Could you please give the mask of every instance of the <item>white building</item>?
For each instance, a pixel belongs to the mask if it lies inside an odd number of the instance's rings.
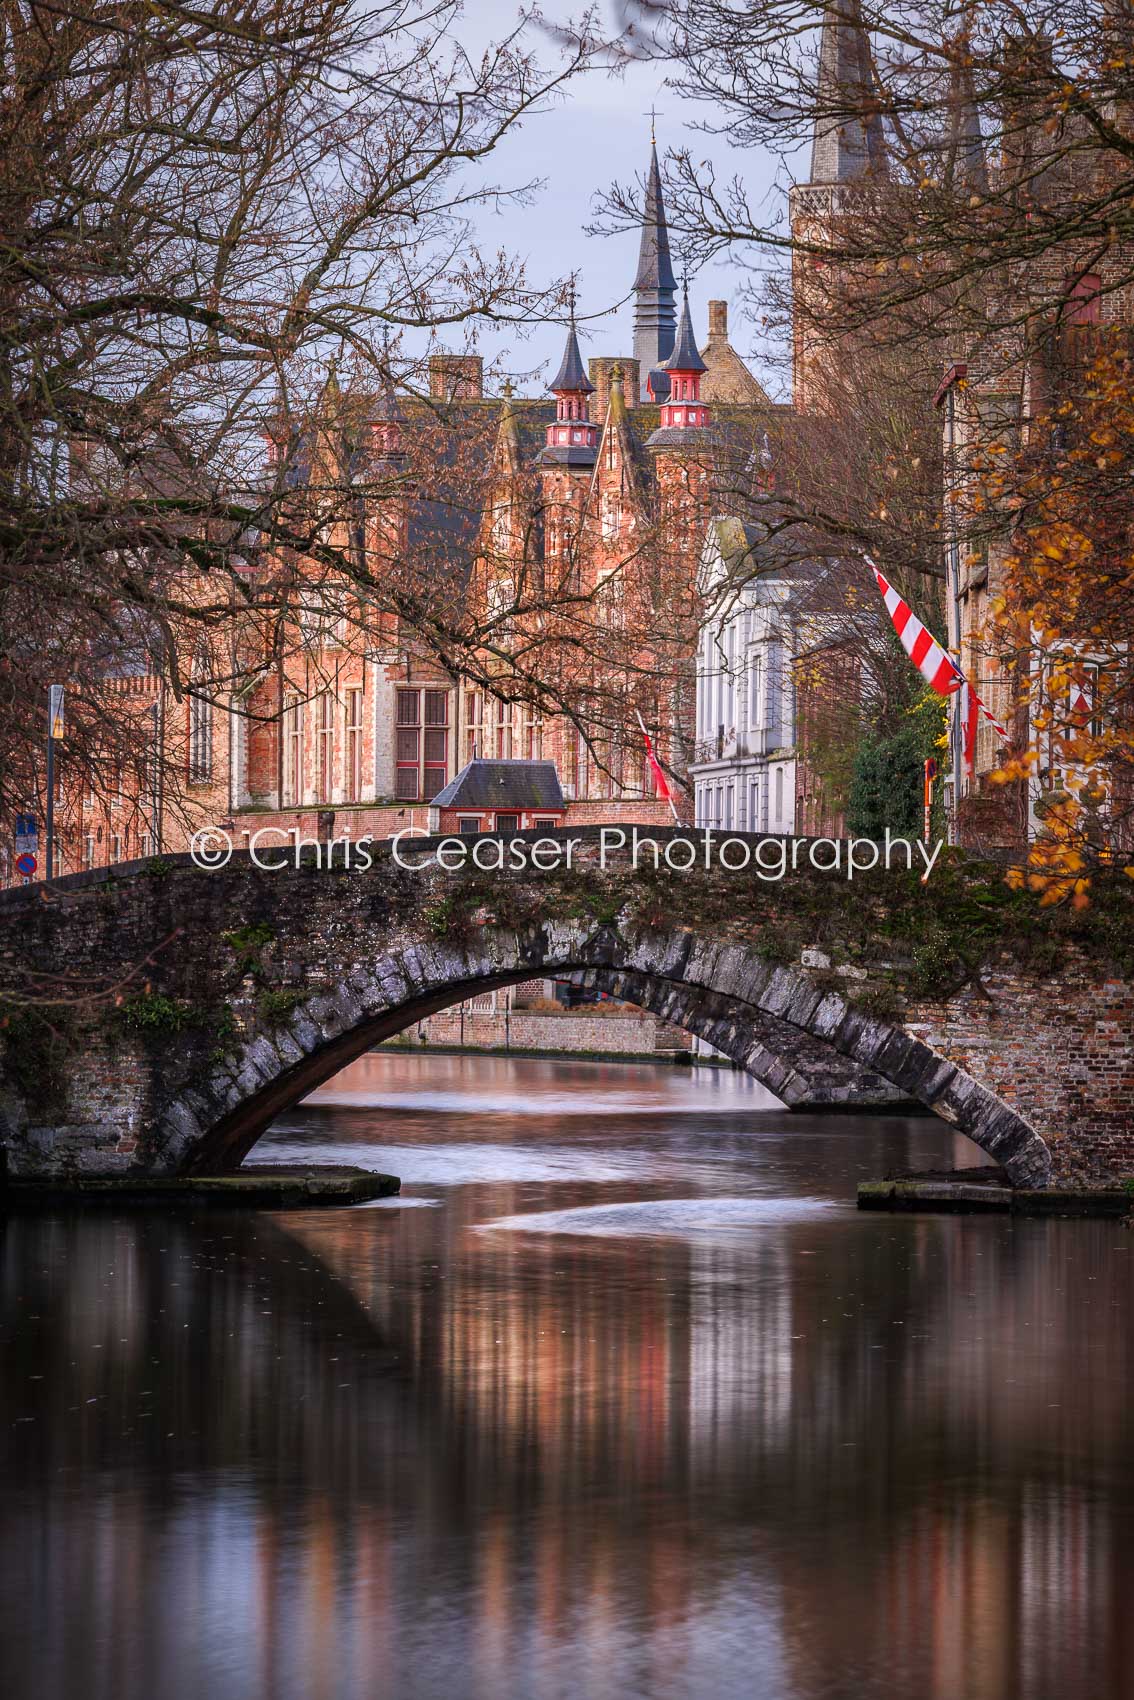
[[[711,610],[701,630],[697,663],[696,742],[690,774],[695,792],[695,824],[752,832],[789,833],[796,831],[796,710],[793,674],[796,634],[793,606],[799,588],[798,573],[779,571],[761,559],[765,534],[761,527],[732,518],[712,520],[707,531],[701,567],[701,592]]]

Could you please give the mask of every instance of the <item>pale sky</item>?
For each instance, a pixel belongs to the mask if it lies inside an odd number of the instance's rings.
[[[688,109],[665,84],[667,66],[655,62],[634,64],[619,76],[593,70],[571,83],[561,103],[531,118],[493,157],[493,177],[506,184],[544,178],[531,205],[477,213],[478,238],[483,245],[524,256],[533,282],[544,284],[577,268],[580,273],[579,317],[600,312],[608,316],[580,327],[583,355],[630,353],[632,346],[632,302],[627,300],[637,263],[637,233],[587,237],[583,227],[592,220],[595,194],[616,180],[626,185],[642,177],[648,164],[651,104],[656,104],[659,154],[668,146],[690,146],[696,158],[711,158],[719,178],[743,177],[753,208],[775,204],[776,161],[768,153],[732,150],[723,138],[695,133],[693,126],[705,109]],[[730,340],[774,391],[781,384],[781,373],[769,373],[760,358],[760,329],[745,318],[738,300],[745,276],[739,265],[721,259],[691,278],[691,306],[699,342],[707,335],[707,302],[711,297],[729,301]],[[494,327],[480,338],[485,359],[500,358],[515,378],[519,393],[540,393],[540,377],[532,373],[542,365],[544,379],[553,373],[562,351],[564,333],[560,326],[549,326],[522,340]],[[466,0],[467,45],[500,37],[515,25],[516,0]],[[569,0],[545,0],[545,14],[551,22],[571,16]],[[553,48],[534,39],[542,58],[550,60]],[[673,259],[679,279],[682,260],[675,240]]]

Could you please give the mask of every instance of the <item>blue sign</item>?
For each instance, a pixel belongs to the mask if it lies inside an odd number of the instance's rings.
[[[36,857],[30,853],[23,853],[16,857],[15,865],[17,872],[26,877],[32,876],[36,871],[38,865]]]
[[[34,852],[38,849],[38,832],[36,816],[32,814],[17,814],[15,818],[15,846],[17,853]]]

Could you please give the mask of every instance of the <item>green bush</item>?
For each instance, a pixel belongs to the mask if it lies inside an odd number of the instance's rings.
[[[893,733],[869,735],[860,746],[856,759],[848,798],[847,825],[850,834],[880,840],[888,827],[892,835],[919,837],[923,827],[924,760],[936,756],[942,776],[947,763],[942,745],[946,712],[946,700],[926,690],[908,710],[901,725]],[[935,788],[933,831],[940,835],[943,821],[940,777]]]

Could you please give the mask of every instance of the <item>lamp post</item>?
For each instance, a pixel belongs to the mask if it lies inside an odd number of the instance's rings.
[[[151,838],[153,854],[160,857],[162,850],[163,736],[164,726],[163,699],[164,685],[151,705],[150,712],[152,723],[151,790]]]
[[[967,363],[954,362],[947,369],[933,399],[935,407],[945,409],[944,490],[946,511],[946,562],[947,642],[958,663],[963,664],[962,580],[957,512],[961,476],[956,405],[957,392],[967,384]],[[949,701],[949,744],[951,772],[947,824],[949,843],[960,842],[960,808],[964,786],[964,732],[961,713],[961,696],[958,692]]]
[[[55,742],[64,737],[64,686],[52,684],[49,688],[46,787],[46,878],[49,882],[54,877],[54,859]]]

